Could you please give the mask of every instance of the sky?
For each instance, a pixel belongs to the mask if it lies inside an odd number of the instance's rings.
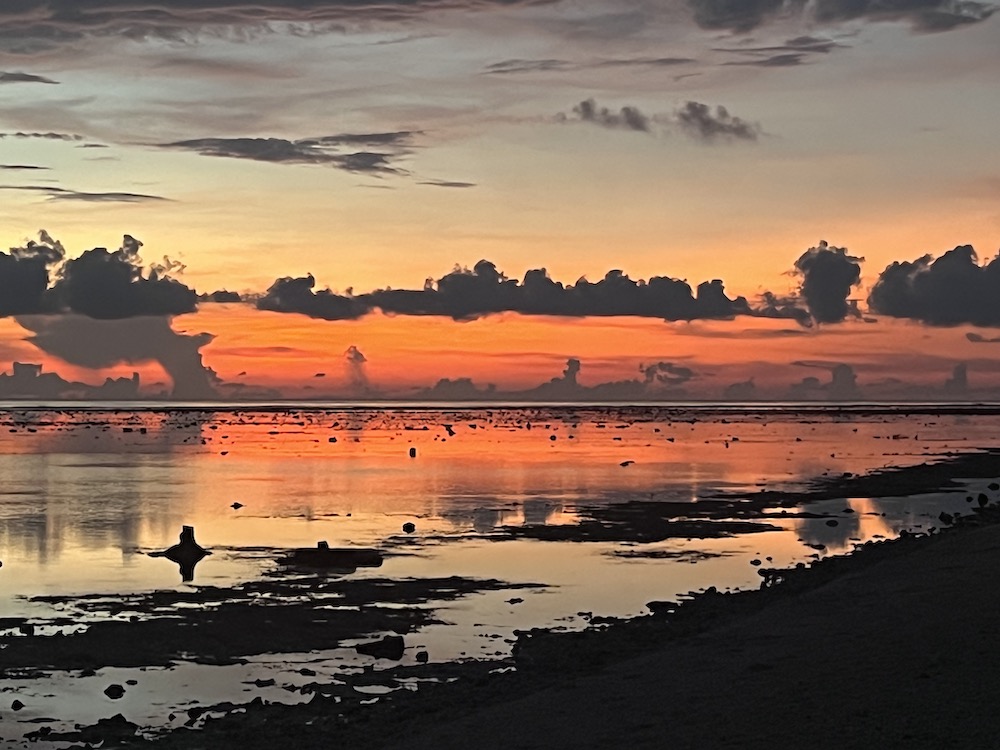
[[[141,398],[628,400],[999,398],[1000,389],[1000,233],[1000,43],[1000,15],[994,2],[960,0],[204,0],[10,0],[0,10],[0,245],[0,368],[11,374],[13,361],[37,363],[59,380],[0,379],[0,395],[122,396],[137,371]]]

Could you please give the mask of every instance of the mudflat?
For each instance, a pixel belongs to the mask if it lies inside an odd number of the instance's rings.
[[[873,562],[862,560],[818,587],[774,599],[758,611],[610,664],[591,674],[575,674],[535,690],[465,710],[457,704],[445,713],[414,715],[390,728],[396,736],[382,738],[376,725],[370,726],[373,744],[404,748],[780,748],[829,747],[986,748],[1000,746],[1000,714],[995,707],[1000,681],[1000,525],[988,525],[921,539]]]

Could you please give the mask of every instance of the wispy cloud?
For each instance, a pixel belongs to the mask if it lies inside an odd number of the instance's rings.
[[[476,187],[476,183],[459,181],[441,180],[428,180],[417,183],[421,185],[448,188],[453,188],[462,189]]]
[[[49,201],[56,202],[73,201],[93,203],[128,203],[165,202],[171,200],[164,197],[127,192],[85,192],[56,187],[44,186],[20,186],[0,185],[0,190],[31,192],[45,195]]]
[[[413,138],[417,133],[413,131],[396,131],[392,132],[358,134],[343,134],[295,140],[279,138],[203,138],[160,144],[160,148],[191,151],[206,156],[241,159],[280,164],[330,166],[350,172],[380,175],[389,174],[407,174],[405,170],[393,165],[391,160],[410,152]]]
[[[544,59],[528,59],[512,58],[487,65],[484,70],[485,74],[501,75],[546,72],[563,72],[605,68],[627,68],[634,67],[665,68],[691,64],[697,62],[693,57],[655,57],[647,56],[643,57],[601,59],[575,62],[563,59],[550,58]]]
[[[20,72],[0,72],[0,84],[29,83],[36,83],[58,85],[59,82],[46,77]]]
[[[83,136],[77,134],[73,134],[53,132],[22,132],[12,132],[0,133],[0,139],[12,138],[23,139],[38,139],[76,142],[84,140]]]

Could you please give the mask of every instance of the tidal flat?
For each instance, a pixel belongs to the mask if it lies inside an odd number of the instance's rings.
[[[823,560],[848,556],[869,543],[932,533],[981,516],[999,498],[1000,411],[986,406],[634,407],[211,407],[123,409],[10,405],[0,418],[0,603],[0,737],[7,746],[66,747],[68,743],[190,742],[227,717],[277,711],[311,724],[310,712],[373,711],[401,691],[433,696],[447,683],[472,686],[498,679],[490,673],[523,672],[547,663],[528,634],[604,634],[610,623],[643,621],[685,598],[752,590]],[[151,556],[176,544],[183,526],[192,526],[207,552],[187,582],[171,560]],[[301,566],[322,543],[368,561],[362,565]]]

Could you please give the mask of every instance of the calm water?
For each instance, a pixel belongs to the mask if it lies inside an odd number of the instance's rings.
[[[816,555],[845,552],[866,539],[934,525],[941,510],[965,509],[965,491],[898,498],[843,497],[809,504],[810,517],[754,516],[749,523],[770,525],[771,530],[702,539],[665,535],[646,537],[636,503],[687,503],[695,513],[722,495],[803,489],[818,478],[923,463],[930,458],[1000,445],[1000,416],[991,408],[912,413],[900,408],[814,409],[601,408],[288,408],[141,410],[10,408],[0,414],[0,617],[30,617],[39,632],[70,631],[109,614],[73,606],[72,598],[95,593],[118,597],[155,591],[197,591],[206,586],[234,587],[276,574],[281,550],[317,545],[374,547],[392,553],[378,569],[360,569],[347,578],[416,579],[455,575],[539,586],[477,593],[441,604],[437,623],[407,636],[406,664],[420,648],[434,661],[507,654],[514,629],[538,626],[585,627],[590,614],[625,616],[644,613],[646,604],[712,585],[722,588],[758,586],[757,563],[783,567]],[[320,679],[373,662],[346,645],[333,651],[257,656],[244,665],[221,667],[182,662],[171,669],[103,669],[91,678],[59,671],[40,678],[0,680],[0,736],[10,743],[51,717],[54,728],[121,713],[144,726],[174,725],[166,717],[174,708],[252,699],[303,700],[292,688],[308,681],[295,671],[307,662]],[[182,525],[194,525],[198,541],[214,553],[199,564],[192,583],[182,583],[175,565],[147,554],[174,544]],[[139,683],[117,702],[102,695],[104,686],[132,678]],[[613,528],[612,532],[583,540],[576,529]],[[71,597],[58,605],[33,599],[40,594]],[[27,706],[15,715],[6,708],[16,696]],[[276,679],[273,687],[247,684],[263,677]],[[51,626],[59,615],[79,624]],[[417,526],[411,535],[401,531],[407,521]]]

